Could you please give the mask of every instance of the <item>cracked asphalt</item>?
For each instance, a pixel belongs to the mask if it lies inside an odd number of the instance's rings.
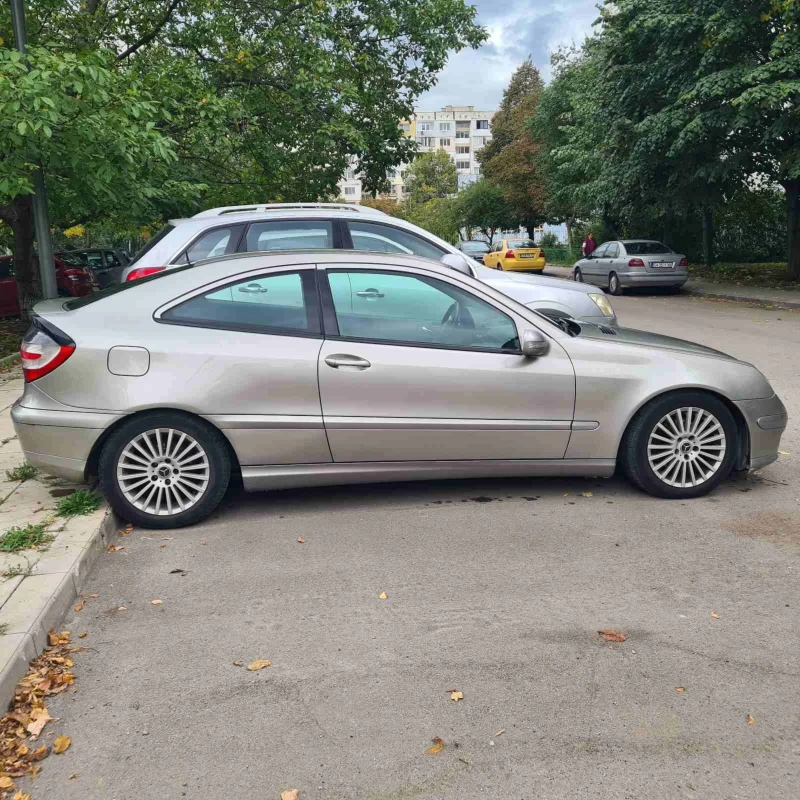
[[[272,799],[295,787],[303,800],[378,800],[506,798],[551,800],[695,798],[699,800],[788,800],[800,796],[800,510],[798,506],[800,314],[685,297],[628,296],[613,299],[623,323],[698,341],[754,362],[766,373],[790,410],[790,425],[781,448],[790,453],[755,477],[730,481],[710,497],[688,502],[657,501],[632,489],[622,480],[491,480],[330,488],[255,495],[232,492],[211,520],[190,529],[165,533],[136,530],[117,541],[126,549],[103,555],[84,591],[100,595],[64,623],[88,650],[76,655],[77,690],[52,699],[46,741],[66,732],[73,744],[64,755],[49,757],[35,783],[17,782],[34,797],[64,800]],[[600,628],[626,632],[625,643],[608,643],[597,635]],[[271,659],[272,666],[253,673],[245,665],[258,658]],[[438,755],[425,754],[434,736],[446,741]],[[449,698],[453,688],[465,694],[457,704]]]

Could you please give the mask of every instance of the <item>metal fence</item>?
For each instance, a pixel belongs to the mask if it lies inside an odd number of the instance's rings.
[[[571,266],[580,258],[580,254],[572,248],[565,245],[559,246],[547,246],[545,249],[547,263],[559,265]]]

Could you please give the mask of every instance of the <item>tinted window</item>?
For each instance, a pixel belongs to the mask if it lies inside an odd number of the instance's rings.
[[[112,267],[116,267],[121,266],[121,264],[115,253],[112,251],[107,251],[105,252],[107,266]]]
[[[485,242],[473,241],[461,243],[461,248],[464,252],[471,253],[485,253],[489,251],[489,247]]]
[[[75,252],[71,253],[66,253],[56,254],[56,257],[63,261],[67,266],[83,267],[87,266],[86,254],[81,252]]]
[[[184,253],[177,259],[175,263],[194,263],[201,260],[225,254],[233,234],[234,228],[230,227],[224,227],[211,230],[202,235],[190,245]]]
[[[154,236],[149,239],[142,248],[135,253],[130,263],[132,264],[139,260],[144,255],[159,242],[163,239],[176,227],[168,223]]]
[[[246,239],[246,245],[247,251],[273,251],[303,249],[333,249],[333,239],[332,222],[321,220],[301,221],[281,221],[252,223],[248,229]]]
[[[516,327],[512,319],[489,304],[446,282],[415,275],[374,271],[329,271],[328,274],[340,335],[347,338],[465,348],[519,350]]]
[[[508,240],[508,244],[510,248],[517,249],[526,249],[537,248],[537,246],[533,240],[525,239],[517,239],[513,240]]]
[[[417,235],[395,227],[378,223],[366,222],[348,222],[354,250],[399,254],[416,255],[439,260],[445,251]]]
[[[316,308],[313,271],[307,270],[303,272],[280,273],[241,280],[186,301],[163,313],[160,319],[172,322],[259,332],[288,333],[319,333],[319,316]]]
[[[84,254],[85,264],[93,269],[102,268],[103,264],[102,253],[99,251],[89,251]]]
[[[653,241],[647,242],[631,242],[625,243],[625,249],[629,255],[665,254],[674,253],[672,249],[661,243]]]
[[[607,247],[605,254],[606,257],[613,258],[617,257],[619,253],[619,248],[618,244],[614,242],[615,243],[610,243]]]

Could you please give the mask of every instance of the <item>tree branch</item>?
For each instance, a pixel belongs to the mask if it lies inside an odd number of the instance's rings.
[[[139,39],[138,41],[131,45],[117,57],[117,61],[122,60],[137,52],[143,46],[153,40],[168,22],[172,14],[182,0],[171,0],[163,16],[159,22],[150,32]]]

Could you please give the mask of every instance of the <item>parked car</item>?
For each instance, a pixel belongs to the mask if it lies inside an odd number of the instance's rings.
[[[458,243],[457,248],[466,255],[482,264],[484,263],[483,259],[485,254],[489,252],[490,248],[487,242],[480,240],[467,240]]]
[[[510,280],[529,284],[528,303],[541,312],[615,325],[616,319],[612,306],[601,291],[571,281],[518,274],[513,275],[486,269],[457,248],[417,226],[369,207],[347,204],[300,203],[213,208],[188,219],[172,220],[138,252],[123,274],[123,280],[129,281],[212,257],[243,252],[267,252],[332,248],[353,251],[414,255],[445,261],[452,268],[485,281]]]
[[[491,249],[483,258],[483,262],[486,267],[504,271],[542,272],[546,265],[546,255],[543,249],[537,246],[534,241],[526,238],[506,238],[496,242]]]
[[[60,297],[81,297],[91,294],[94,290],[91,273],[85,268],[76,268],[66,264],[61,259],[55,258],[57,290]],[[14,258],[10,256],[2,256],[0,260],[0,316],[20,316],[20,311],[14,267]]]
[[[574,266],[573,274],[575,281],[588,283],[607,288],[611,295],[620,296],[626,287],[667,287],[678,291],[688,279],[688,260],[684,254],[677,253],[665,244],[651,240],[621,240],[602,243],[591,255],[583,257]]]
[[[232,470],[239,470],[246,490],[416,479],[556,475],[610,476],[619,465],[636,485],[655,496],[684,499],[710,492],[733,470],[761,468],[775,460],[788,415],[767,380],[755,367],[709,348],[661,335],[544,317],[490,285],[433,260],[398,255],[328,251],[229,255],[119,285],[91,297],[41,303],[20,351],[27,384],[11,415],[26,458],[44,471],[76,481],[97,474],[112,507],[123,517],[143,527],[176,527],[200,520],[213,511],[226,491]]]
[[[73,266],[88,267],[96,279],[97,287],[102,289],[112,284],[120,282],[123,270],[130,260],[128,256],[122,251],[110,249],[87,249],[62,252],[55,254],[64,262]]]

